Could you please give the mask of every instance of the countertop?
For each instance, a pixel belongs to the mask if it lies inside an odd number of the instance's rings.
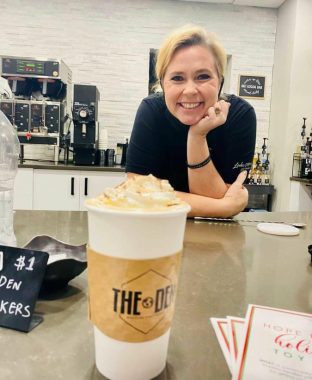
[[[297,221],[307,223],[307,227],[301,230],[299,236],[289,237],[281,237],[264,234],[256,230],[256,222],[213,222],[188,220],[185,233],[184,250],[174,319],[171,333],[166,370],[157,379],[184,380],[227,380],[231,377],[209,319],[211,317],[244,316],[249,303],[312,313],[312,268],[307,248],[312,242],[312,213],[242,213],[235,219],[282,221],[292,222]],[[87,319],[87,281],[85,272],[73,280],[65,293],[59,298],[47,300],[37,300],[36,312],[44,317],[44,321],[30,333],[23,333],[1,327],[0,351],[1,355],[0,378],[7,380],[53,380],[57,379],[76,380],[96,380],[103,379],[95,367],[92,324]],[[65,212],[17,211],[15,217],[15,229],[19,247],[23,245],[36,235],[47,234],[71,244],[81,244],[87,242],[87,220],[85,212]]]
[[[295,177],[294,176],[290,177],[291,182],[292,181],[295,181],[303,183],[307,185],[311,185],[312,187],[312,179],[307,178]]]
[[[121,172],[125,172],[125,166],[116,165],[108,167],[109,166],[98,166],[94,165],[90,166],[80,165],[75,165],[71,163],[66,164],[61,162],[57,163],[50,161],[29,160],[25,160],[25,162],[19,164],[18,167],[21,168],[45,169],[52,170],[67,170],[88,171]]]

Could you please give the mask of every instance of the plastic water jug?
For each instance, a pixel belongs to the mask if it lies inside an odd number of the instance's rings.
[[[0,111],[0,245],[16,246],[16,239],[13,226],[13,197],[14,181],[18,167],[18,161],[20,146],[16,131],[2,111]]]

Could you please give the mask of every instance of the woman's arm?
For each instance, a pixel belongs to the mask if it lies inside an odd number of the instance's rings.
[[[188,215],[188,217],[200,216],[205,217],[219,217],[224,218],[233,216],[244,210],[248,202],[248,191],[243,185],[243,183],[246,178],[247,172],[240,173],[235,182],[227,188],[228,189],[223,197],[219,199],[189,193],[177,192],[178,197],[186,202],[191,206],[191,210]]]
[[[223,101],[218,102],[212,107],[209,108],[206,116],[195,125],[191,126],[188,133],[187,150],[187,156],[188,164],[194,165],[202,162],[209,157],[209,149],[207,143],[206,137],[209,132],[219,126],[224,124],[227,118],[229,108],[230,104],[222,100]],[[188,177],[190,193],[218,199],[223,198],[227,190],[227,186],[216,169],[212,161],[209,162],[209,163],[199,168],[188,168]]]
[[[181,192],[177,192],[178,197],[186,202],[191,206],[191,210],[188,215],[188,217],[200,216],[207,217],[230,217],[235,215],[242,211],[246,207],[248,200],[248,191],[243,187],[243,183],[246,178],[247,172],[240,173],[235,182],[230,186],[228,188],[223,198],[217,199],[189,193]],[[128,178],[138,175],[134,173],[127,173]]]

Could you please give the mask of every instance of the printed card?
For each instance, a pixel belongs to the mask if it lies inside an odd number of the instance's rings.
[[[228,324],[228,328],[229,342],[231,357],[232,367],[233,369],[236,364],[238,359],[238,354],[242,345],[244,340],[245,330],[245,319],[236,317],[228,316],[227,318]]]
[[[226,318],[210,318],[213,327],[219,343],[223,354],[230,371],[232,374],[232,362],[230,350],[229,335],[228,322]]]
[[[298,312],[255,305],[249,305],[246,317],[246,326],[244,338],[241,349],[238,354],[238,359],[237,363],[233,369],[233,375],[232,380],[256,380],[261,379],[280,380],[305,380],[312,379],[312,315]]]

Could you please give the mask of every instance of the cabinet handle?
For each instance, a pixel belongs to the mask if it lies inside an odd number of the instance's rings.
[[[84,194],[86,197],[88,194],[88,178],[85,178]]]
[[[71,177],[71,195],[74,195],[74,184],[75,178],[73,177]]]

